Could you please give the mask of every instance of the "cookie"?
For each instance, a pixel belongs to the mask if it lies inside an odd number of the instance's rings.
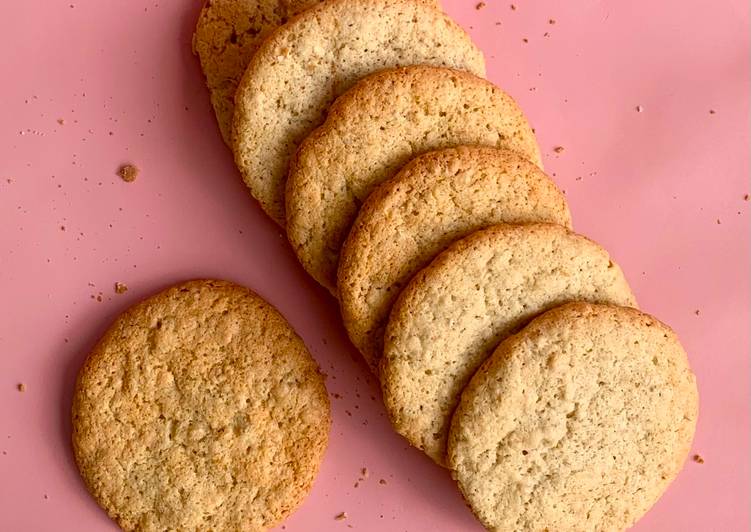
[[[538,318],[518,334],[504,341],[475,375],[462,395],[450,428],[448,462],[468,504],[488,530],[622,530],[630,527],[656,502],[681,469],[690,448],[698,415],[697,383],[675,332],[649,315],[627,308],[574,302],[551,311]]]
[[[560,226],[551,224],[510,225],[500,224],[477,232],[451,245],[413,278],[394,304],[386,329],[380,373],[385,405],[393,426],[413,445],[421,449],[439,464],[444,465],[449,422],[462,390],[481,363],[489,356],[500,341],[516,331],[537,314],[564,303],[577,300],[635,306],[635,300],[620,269],[599,245]]]
[[[321,0],[209,0],[204,5],[197,22],[193,40],[193,51],[199,58],[210,94],[211,100],[222,136],[227,145],[231,146],[232,119],[234,110],[234,98],[237,86],[251,59],[263,40],[275,29],[286,22],[293,16],[319,2]]]
[[[471,74],[443,68],[416,66],[381,72],[364,79],[334,103],[325,123],[305,140],[291,165],[286,197],[289,239],[305,269],[320,283],[334,293],[339,252],[361,204],[375,187],[391,177],[412,158],[427,151],[466,144],[472,144],[511,149],[540,165],[540,154],[534,135],[522,112],[509,96],[489,82]]]
[[[166,290],[131,308],[117,319],[91,353],[79,373],[72,406],[73,444],[77,466],[92,496],[124,530],[264,530],[273,526],[294,510],[310,490],[327,445],[330,422],[330,406],[322,375],[299,337],[279,313],[250,290],[227,282],[202,280],[184,283]]]
[[[484,147],[458,147],[427,153],[411,161],[393,178],[380,185],[366,199],[342,248],[337,275],[337,286],[344,323],[351,339],[372,367],[376,369],[382,350],[384,328],[393,303],[410,278],[450,243],[478,229],[499,223],[549,222],[571,227],[570,213],[564,197],[552,181],[538,167],[514,152]]]
[[[322,123],[328,108],[335,98],[366,74],[388,67],[424,63],[466,69],[480,75],[484,75],[484,62],[482,54],[461,27],[430,3],[413,0],[329,0],[308,9],[270,35],[254,55],[237,89],[233,127],[233,144],[236,163],[246,183],[265,211],[280,225],[284,224],[284,187],[290,159],[305,136]]]

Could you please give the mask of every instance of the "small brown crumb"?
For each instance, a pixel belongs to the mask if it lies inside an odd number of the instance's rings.
[[[716,114],[716,111],[712,109],[710,109],[709,112],[709,114]]]
[[[529,42],[528,38],[523,38],[522,40],[524,43],[528,43]]]
[[[693,461],[699,464],[703,464],[705,462],[703,458],[699,454],[695,454],[693,457]]]
[[[131,164],[127,164],[122,166],[117,172],[120,177],[126,182],[133,182],[139,174],[139,169],[135,166]]]
[[[369,471],[367,467],[363,467],[361,471],[362,477],[366,479],[369,477]]]
[[[718,218],[716,221],[717,225],[721,225],[721,220]]]
[[[358,488],[359,486],[359,481],[354,483],[354,488]]]
[[[553,148],[553,151],[558,154],[562,153],[564,151],[564,147],[562,146],[557,146]]]
[[[639,113],[643,112],[644,109],[643,106],[639,105],[637,105],[635,109]]]
[[[61,231],[65,231],[66,229],[67,228],[63,225],[61,225],[60,228]]]
[[[379,481],[379,484],[384,485],[388,484],[386,483],[388,482],[384,479],[382,477]]]
[[[749,196],[750,198],[749,194],[745,194],[743,197],[744,202],[745,201],[749,201]]]
[[[511,4],[510,7],[511,10],[516,10],[516,8],[515,4]]]
[[[58,124],[63,125],[65,124],[65,120],[62,118],[58,118],[57,121]]]
[[[551,18],[551,19],[548,20],[548,22],[551,26],[552,25],[556,24],[556,20]]]
[[[24,392],[26,391],[26,387],[25,383],[19,383],[17,386],[18,391],[23,393]]]
[[[700,310],[696,309],[694,313],[695,313],[695,315],[699,316],[700,314]]]
[[[99,302],[102,302],[103,299],[101,294],[99,294],[96,296],[96,300]]]
[[[475,8],[476,10],[480,10],[486,7],[486,3],[484,2],[480,2],[476,4]]]
[[[335,516],[335,520],[340,521],[347,519],[347,513],[345,512],[341,512]]]
[[[125,284],[120,282],[116,282],[114,286],[115,293],[118,294],[123,294],[127,292],[128,288]]]

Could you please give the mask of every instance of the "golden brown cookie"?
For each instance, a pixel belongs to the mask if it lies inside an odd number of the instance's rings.
[[[550,222],[570,227],[571,217],[564,196],[540,168],[514,152],[485,147],[465,146],[426,153],[412,160],[396,176],[377,187],[363,204],[341,251],[337,277],[338,294],[344,323],[351,339],[372,367],[376,369],[382,352],[384,328],[393,303],[410,278],[449,244],[478,229],[500,223]]]
[[[547,312],[514,336],[502,342],[465,388],[450,428],[448,463],[468,504],[489,531],[520,530],[622,530],[631,527],[657,501],[681,469],[690,448],[698,415],[697,383],[675,332],[649,315],[629,308],[575,302]]]
[[[444,68],[414,66],[386,71],[365,78],[336,101],[330,110],[326,122],[305,140],[292,163],[286,190],[288,236],[303,266],[317,281],[335,294],[339,252],[361,204],[375,187],[393,176],[412,158],[427,151],[466,144],[482,145],[513,150],[540,166],[539,150],[533,132],[522,112],[510,96],[489,82],[471,74]]]
[[[450,246],[412,279],[394,305],[387,326],[380,373],[385,405],[393,426],[413,445],[421,449],[440,465],[445,464],[446,442],[451,416],[458,402],[461,391],[479,366],[492,352],[499,342],[516,331],[537,314],[564,303],[579,300],[635,306],[635,300],[620,269],[599,245],[558,225],[546,224],[511,225],[502,224],[478,231]]]
[[[207,0],[200,13],[193,40],[193,51],[199,58],[210,93],[212,103],[223,139],[227,145],[231,146],[232,119],[234,110],[234,98],[237,86],[251,59],[263,40],[275,29],[286,22],[292,17],[321,0]]]
[[[246,183],[265,211],[280,225],[284,225],[284,187],[290,159],[304,137],[322,122],[332,101],[363,76],[383,68],[421,63],[456,67],[484,76],[484,62],[482,54],[461,27],[430,3],[416,0],[328,0],[305,11],[271,34],[254,55],[237,89],[233,129],[233,146],[236,162]]]
[[[250,290],[227,282],[202,280],[184,283],[166,290],[132,307],[117,319],[91,353],[79,373],[72,406],[74,454],[81,474],[96,500],[124,530],[265,530],[280,522],[299,505],[312,486],[328,442],[330,407],[322,376],[301,339],[278,312]]]

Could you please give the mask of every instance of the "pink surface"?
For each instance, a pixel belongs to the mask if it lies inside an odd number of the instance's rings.
[[[0,23],[0,343],[0,530],[99,530],[115,528],[86,492],[72,461],[68,417],[74,376],[90,348],[117,314],[136,301],[172,283],[194,277],[224,277],[252,287],[279,308],[292,322],[329,376],[334,419],[330,448],[313,493],[286,525],[287,530],[426,530],[479,530],[449,477],[390,430],[375,384],[347,340],[337,316],[337,304],[302,271],[284,237],[247,194],[218,135],[197,62],[189,49],[199,2],[169,1],[29,0],[5,3]],[[516,9],[491,0],[479,11],[473,2],[444,0],[445,8],[467,27],[487,54],[489,77],[515,96],[535,125],[548,169],[569,197],[576,229],[605,245],[623,266],[643,308],[675,327],[683,341],[700,382],[701,414],[693,451],[704,456],[704,465],[688,461],[682,474],[651,512],[636,526],[637,530],[729,531],[749,529],[749,219],[749,63],[749,10],[745,1],[705,2],[520,2]],[[133,161],[142,171],[135,183],[125,184],[113,173],[121,163]],[[116,280],[130,286],[126,295],[113,294]],[[363,466],[370,477],[354,487]],[[332,519],[346,510],[346,522]]]

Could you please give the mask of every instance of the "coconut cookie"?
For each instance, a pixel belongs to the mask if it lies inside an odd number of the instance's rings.
[[[335,102],[325,123],[306,139],[291,166],[287,187],[288,236],[303,266],[322,285],[335,292],[337,267],[340,249],[363,201],[376,186],[394,176],[401,167],[415,156],[431,150],[466,144],[472,144],[511,149],[539,165],[540,155],[534,135],[522,112],[509,96],[489,82],[471,74],[443,68],[417,66],[381,72],[364,79]]]
[[[461,391],[479,366],[499,343],[539,313],[567,302],[578,300],[635,306],[635,300],[620,269],[599,245],[560,226],[549,224],[498,225],[477,232],[451,245],[411,280],[394,305],[386,329],[380,373],[385,405],[392,423],[397,431],[441,465],[445,463],[446,441],[450,420]]]
[[[124,530],[265,530],[275,525],[295,509],[310,490],[327,445],[330,422],[330,407],[322,376],[303,343],[283,317],[266,302],[246,288],[222,281],[192,281],[166,290],[131,308],[117,319],[91,353],[79,373],[72,406],[73,441],[76,463],[91,494]]]
[[[504,341],[473,378],[463,393],[451,425],[448,462],[467,502],[488,530],[623,530],[633,525],[659,498],[681,469],[691,445],[698,414],[697,386],[686,355],[674,332],[657,320],[634,309],[574,302],[544,314],[516,335]]]
[[[284,224],[284,187],[289,160],[305,136],[322,122],[332,101],[363,76],[383,68],[415,64],[443,65],[468,70],[479,75],[484,75],[484,62],[482,54],[462,28],[430,3],[413,0],[329,0],[306,10],[269,36],[254,55],[237,89],[233,130],[233,145],[236,163],[252,193],[271,217],[280,224]]]
[[[564,197],[552,181],[538,167],[514,152],[484,147],[458,147],[427,153],[411,161],[393,178],[382,184],[371,193],[363,205],[341,251],[337,280],[338,292],[344,323],[350,337],[372,367],[376,367],[382,351],[384,329],[393,303],[410,278],[450,243],[478,229],[499,223],[549,222],[571,227],[570,213]]]
[[[321,0],[211,0],[205,3],[198,20],[193,40],[193,51],[199,58],[211,96],[211,100],[222,136],[226,144],[231,146],[232,117],[234,110],[234,98],[237,86],[251,59],[263,40],[275,29],[286,22],[292,17]]]

